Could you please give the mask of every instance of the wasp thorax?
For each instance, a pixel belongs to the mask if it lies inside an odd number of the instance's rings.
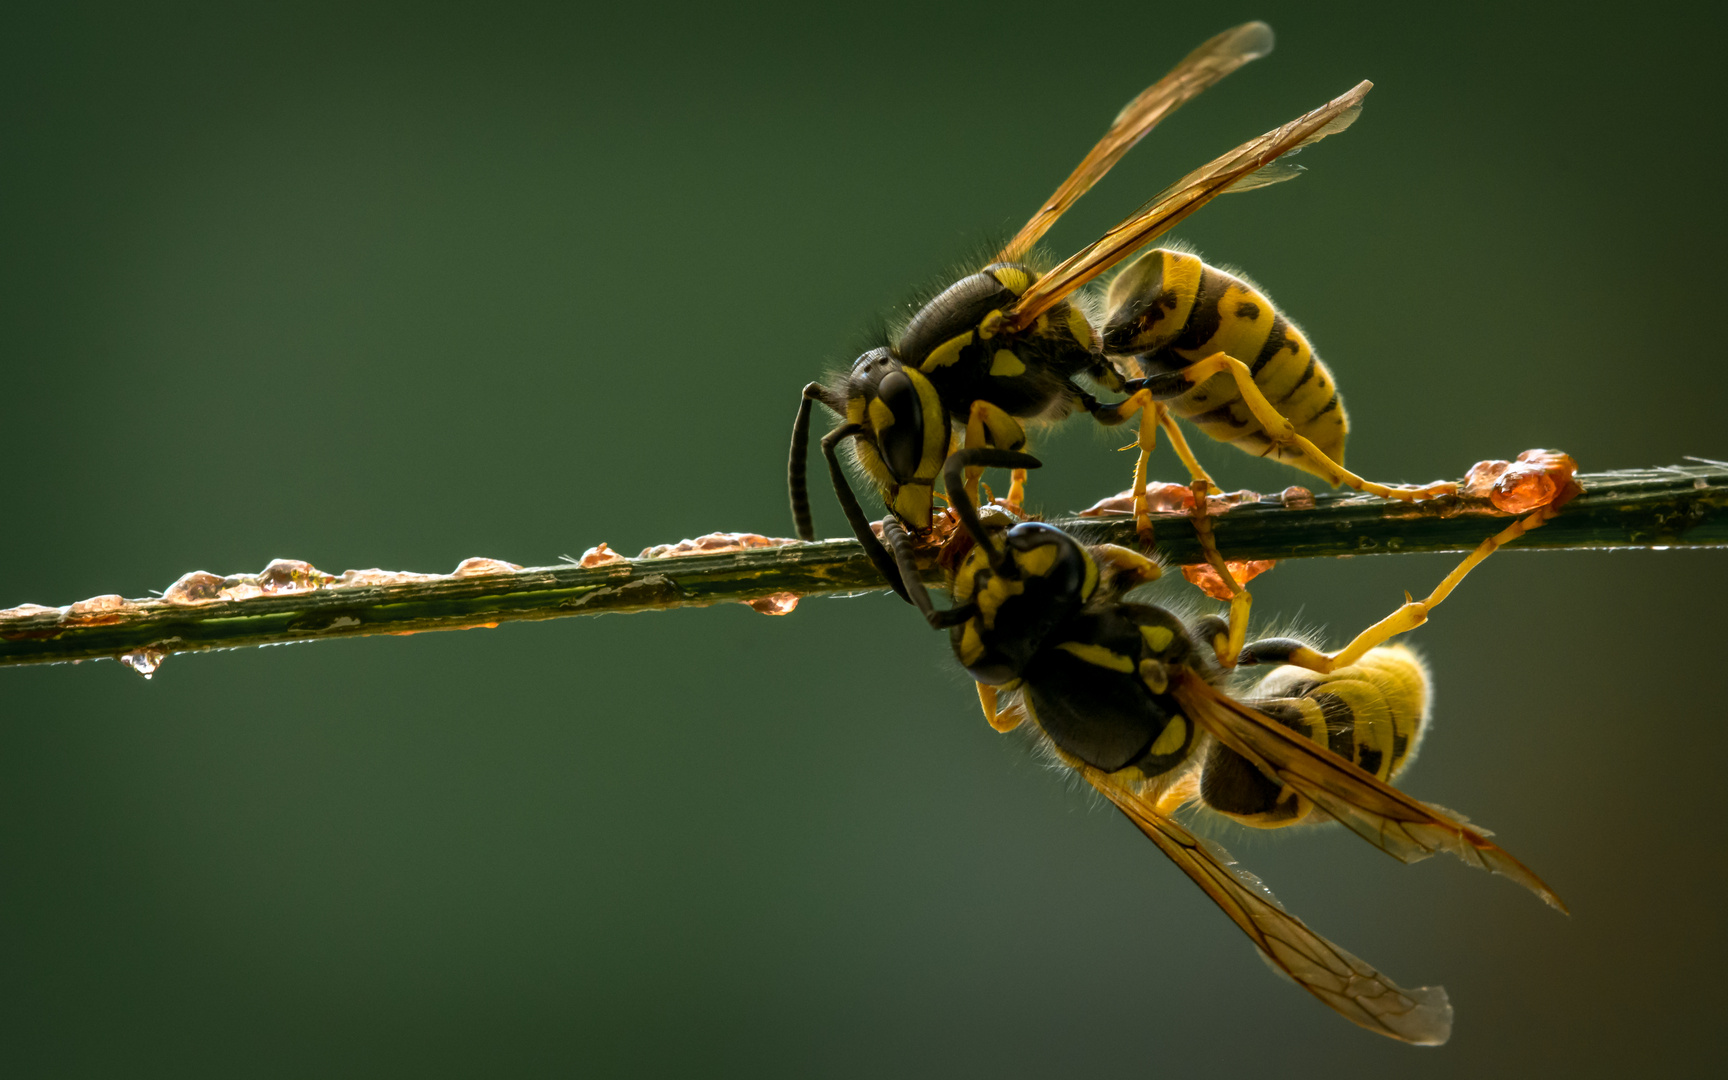
[[[900,337],[896,354],[908,364],[922,365],[938,350],[945,347],[958,358],[960,349],[973,344],[972,339],[956,340],[972,332],[993,312],[1014,305],[1018,294],[995,275],[1012,273],[1011,283],[1022,283],[1027,277],[1026,271],[1018,267],[997,266],[961,279],[944,290],[917,312]]]

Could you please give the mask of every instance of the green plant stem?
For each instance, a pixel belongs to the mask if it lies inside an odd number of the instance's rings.
[[[385,584],[295,588],[246,598],[187,603],[145,598],[0,616],[0,665],[65,662],[133,654],[150,661],[167,654],[332,638],[470,628],[512,621],[757,601],[788,596],[803,598],[879,590],[884,587],[854,539],[783,544],[728,553],[624,560],[590,568],[569,565]],[[1312,508],[1292,509],[1272,501],[1242,505],[1212,519],[1219,550],[1230,560],[1276,559],[1469,550],[1511,520],[1482,501],[1455,497],[1414,504],[1350,495],[1320,495]],[[1551,522],[1510,546],[1549,549],[1728,547],[1728,464],[1702,463],[1580,476],[1586,490]],[[1183,514],[1157,516],[1157,545],[1166,562],[1185,564],[1201,560],[1192,525]],[[1068,517],[1052,521],[1090,542],[1134,543],[1131,519]],[[926,580],[940,585],[940,575],[931,568]]]

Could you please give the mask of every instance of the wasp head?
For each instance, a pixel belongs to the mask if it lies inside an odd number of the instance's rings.
[[[959,659],[978,681],[998,685],[1020,677],[1025,664],[1043,647],[1050,633],[1080,610],[1099,585],[1100,569],[1088,551],[1063,531],[1043,523],[1027,522],[1010,527],[1001,539],[1008,559],[999,573],[992,569],[987,552],[977,547],[967,554],[955,576],[952,592],[956,605],[975,605],[978,614],[951,631],[951,642]]]
[[[930,382],[919,370],[902,365],[886,348],[878,348],[859,356],[846,380],[846,419],[863,430],[852,442],[859,464],[877,486],[887,507],[914,529],[927,529],[931,526],[933,485],[950,448],[950,423],[948,413]]]

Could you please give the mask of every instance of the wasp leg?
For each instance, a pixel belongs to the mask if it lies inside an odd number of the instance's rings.
[[[1294,424],[1277,411],[1255,383],[1247,365],[1225,353],[1217,353],[1177,372],[1129,382],[1131,387],[1150,387],[1158,396],[1167,398],[1179,395],[1220,373],[1229,375],[1235,383],[1242,401],[1274,446],[1297,450],[1329,483],[1382,497],[1413,501],[1457,493],[1457,484],[1450,482],[1437,482],[1429,485],[1392,487],[1365,480],[1334,461],[1309,440],[1298,433]]]
[[[997,732],[1004,733],[1015,730],[1023,722],[1025,715],[1023,710],[1016,708],[1004,712],[998,708],[998,692],[1003,689],[1013,689],[1019,685],[1017,681],[1004,687],[999,687],[982,683],[975,684],[983,713],[989,726]]]
[[[1209,483],[1206,479],[1196,478],[1191,485],[1194,503],[1191,519],[1206,561],[1218,575],[1231,594],[1227,633],[1222,642],[1214,640],[1213,645],[1219,664],[1227,669],[1236,666],[1243,649],[1252,601],[1251,593],[1236,581],[1226,562],[1217,550],[1207,505],[1207,490]]]
[[[1089,395],[1077,393],[1077,398],[1098,422],[1106,426],[1115,426],[1138,414],[1140,418],[1137,441],[1121,449],[1138,449],[1131,482],[1136,532],[1142,546],[1150,549],[1154,542],[1154,533],[1145,493],[1149,457],[1156,446],[1156,435],[1159,425],[1158,417],[1164,410],[1148,391],[1138,390],[1124,400],[1113,404],[1102,404]]]
[[[1026,442],[1026,433],[1018,420],[994,404],[980,400],[973,403],[966,423],[964,449],[992,448],[1017,452],[1022,450]],[[1012,510],[1018,514],[1023,505],[1025,470],[1017,469],[1012,473],[1009,501]],[[969,498],[974,498],[984,469],[981,465],[966,468],[965,487]]]
[[[1398,635],[1423,625],[1430,614],[1473,569],[1502,546],[1545,524],[1558,514],[1565,499],[1536,510],[1484,541],[1444,578],[1424,600],[1415,601],[1406,593],[1406,602],[1389,615],[1364,630],[1340,651],[1330,654],[1321,653],[1293,639],[1268,639],[1250,644],[1241,651],[1240,662],[1244,664],[1287,663],[1325,674],[1358,662],[1368,651]]]
[[[1159,426],[1163,428],[1170,439],[1173,448],[1184,465],[1190,473],[1191,481],[1204,481],[1208,492],[1221,494],[1223,492],[1199,463],[1175,419],[1170,413],[1167,407],[1159,403],[1157,417]]]
[[[1180,429],[1164,404],[1151,398],[1149,391],[1142,389],[1123,402],[1093,409],[1093,414],[1106,424],[1118,423],[1137,412],[1141,418],[1137,459],[1133,478],[1134,508],[1137,534],[1142,544],[1150,549],[1153,541],[1153,528],[1145,494],[1148,458],[1155,447],[1158,427],[1166,431],[1178,456],[1190,473],[1194,507],[1191,515],[1195,532],[1206,562],[1216,571],[1231,593],[1231,630],[1227,644],[1218,650],[1220,663],[1227,667],[1234,666],[1245,639],[1248,616],[1252,600],[1251,595],[1237,583],[1217,549],[1211,527],[1207,502],[1208,494],[1219,489],[1197,460]],[[1148,413],[1153,417],[1153,424],[1147,423]]]
[[[1095,559],[1103,569],[1116,576],[1122,591],[1158,580],[1163,572],[1158,563],[1137,551],[1114,544],[1100,544],[1091,549]]]
[[[1008,509],[1017,516],[1024,516],[1024,494],[1027,469],[1013,469],[1011,473],[1011,482],[1007,499]]]

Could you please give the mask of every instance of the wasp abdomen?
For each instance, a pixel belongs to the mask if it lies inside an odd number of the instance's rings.
[[[1428,717],[1428,677],[1424,664],[1405,647],[1388,646],[1373,649],[1357,663],[1325,675],[1294,666],[1279,667],[1260,682],[1253,706],[1272,719],[1386,782],[1391,782],[1414,757]],[[1287,791],[1234,752],[1216,743],[1208,753],[1201,779],[1201,799],[1207,806],[1243,823],[1257,828],[1277,828],[1304,821],[1314,808],[1308,800]]]
[[[1248,365],[1255,384],[1277,410],[1333,461],[1342,463],[1348,420],[1331,374],[1299,330],[1256,287],[1185,252],[1157,248],[1141,256],[1115,277],[1107,293],[1108,312],[1102,337],[1106,353],[1136,357],[1147,376],[1179,372],[1194,363],[1222,352]],[[1230,375],[1220,373],[1166,401],[1173,414],[1191,420],[1209,436],[1260,456],[1270,456],[1315,472],[1298,450],[1276,446],[1243,402]]]

